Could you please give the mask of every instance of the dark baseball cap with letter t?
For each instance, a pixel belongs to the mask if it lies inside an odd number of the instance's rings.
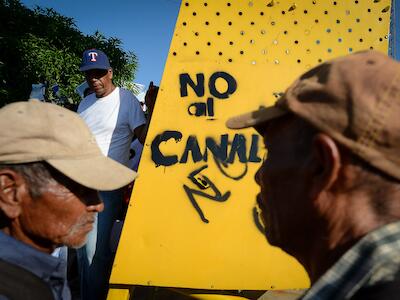
[[[79,70],[83,72],[86,71],[94,69],[102,69],[107,70],[111,68],[109,61],[109,60],[106,54],[100,50],[94,49],[88,49],[90,50],[85,50],[83,53],[81,65]]]

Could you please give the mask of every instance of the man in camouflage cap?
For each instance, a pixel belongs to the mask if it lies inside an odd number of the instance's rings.
[[[400,63],[379,52],[369,51],[358,53],[326,62],[305,73],[291,85],[273,107],[264,108],[227,120],[227,127],[235,129],[253,127],[263,136],[267,151],[267,158],[255,175],[261,190],[257,197],[268,241],[298,259],[309,275],[313,287],[301,299],[394,299],[399,296],[400,282]]]

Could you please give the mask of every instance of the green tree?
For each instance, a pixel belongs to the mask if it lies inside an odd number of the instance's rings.
[[[79,96],[74,92],[77,85],[84,81],[84,76],[78,71],[82,53],[85,49],[94,48],[100,49],[107,53],[114,70],[114,79],[117,84],[135,90],[135,86],[132,83],[137,66],[137,58],[133,52],[122,50],[122,40],[114,37],[107,38],[99,32],[87,36],[78,30],[73,19],[62,15],[52,9],[36,7],[32,10],[26,7],[18,0],[0,0],[0,107],[7,103],[28,98],[32,84],[46,79],[51,87],[54,83],[59,85],[61,94],[67,97],[77,104],[80,100]]]

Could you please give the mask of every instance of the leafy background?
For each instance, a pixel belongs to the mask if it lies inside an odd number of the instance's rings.
[[[84,81],[84,75],[78,70],[83,50],[92,48],[101,49],[107,54],[114,69],[114,82],[118,85],[136,92],[137,88],[133,82],[138,63],[136,55],[132,52],[122,50],[122,40],[115,37],[105,37],[100,31],[90,35],[86,35],[79,31],[72,18],[66,17],[49,8],[45,9],[38,7],[32,10],[26,7],[18,0],[0,0],[0,107],[10,102],[28,99],[31,89],[31,84],[47,81],[49,85],[58,84],[60,88],[60,94],[68,98],[70,102],[77,104],[80,100],[79,94],[75,93],[75,88]],[[48,99],[52,100],[53,95],[47,91],[46,95]]]

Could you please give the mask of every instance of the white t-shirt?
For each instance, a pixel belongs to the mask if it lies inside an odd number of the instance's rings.
[[[105,97],[98,99],[94,93],[89,95],[82,100],[78,108],[78,112],[84,120],[94,135],[99,146],[103,154],[125,165],[128,163],[130,145],[134,135],[134,129],[146,123],[145,117],[138,100],[130,91],[116,87],[112,93]]]

